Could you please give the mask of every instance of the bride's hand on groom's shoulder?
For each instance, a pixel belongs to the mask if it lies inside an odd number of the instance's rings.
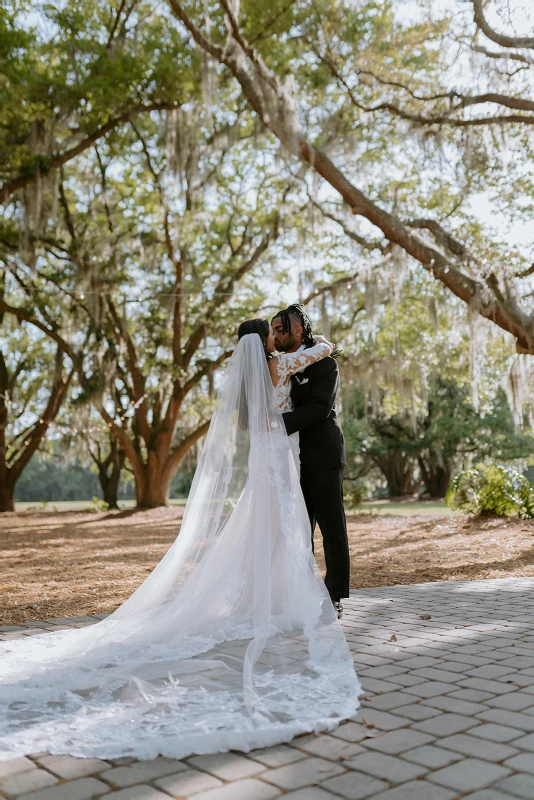
[[[314,335],[314,340],[315,344],[323,343],[328,345],[331,349],[333,352],[336,348],[336,345],[321,335]]]

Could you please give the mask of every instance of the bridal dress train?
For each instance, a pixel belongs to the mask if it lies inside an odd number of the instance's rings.
[[[279,409],[273,403],[273,389],[260,338],[255,333],[242,338],[231,358],[190,493],[180,533],[167,554],[136,592],[116,612],[92,627],[48,633],[0,645],[0,760],[40,751],[86,757],[115,758],[127,756],[150,760],[159,754],[180,759],[189,755],[259,748],[289,740],[301,733],[331,729],[356,712],[360,691],[349,649],[311,553],[309,525],[295,462]]]

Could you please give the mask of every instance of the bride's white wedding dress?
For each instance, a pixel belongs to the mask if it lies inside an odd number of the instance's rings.
[[[94,626],[49,633],[0,645],[0,760],[39,751],[105,758],[132,756],[146,760],[160,754],[177,758],[232,749],[247,751],[285,741],[302,732],[328,730],[356,712],[360,690],[349,650],[311,553],[309,525],[295,462],[272,385],[260,338],[255,334],[242,337],[231,359],[190,493],[180,533],[167,554],[139,589],[113,614]]]

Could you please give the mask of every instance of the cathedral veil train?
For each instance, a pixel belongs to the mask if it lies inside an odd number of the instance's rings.
[[[0,645],[0,760],[47,749],[50,753],[102,758],[171,756],[175,757],[264,747],[289,740],[300,733],[329,730],[356,712],[360,690],[349,649],[329,595],[316,566],[310,546],[310,524],[299,480],[298,466],[274,392],[262,339],[255,332],[241,337],[230,360],[187,503],[180,533],[166,555],[137,591],[112,615],[95,625],[24,638]]]

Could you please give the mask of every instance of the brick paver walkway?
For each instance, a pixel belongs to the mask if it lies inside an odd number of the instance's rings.
[[[197,800],[265,800],[276,797],[294,800],[452,800],[469,796],[470,800],[534,799],[534,578],[399,586],[353,592],[346,604],[344,627],[365,692],[361,712],[328,735],[298,737],[292,743],[244,755],[235,753],[195,757],[179,761],[161,758],[146,763],[127,759],[105,761],[39,754],[0,763],[0,796],[22,800],[84,800],[103,796],[115,800],[164,800],[193,797]],[[0,630],[3,640],[29,635],[54,627],[90,624],[94,619],[85,617]]]

